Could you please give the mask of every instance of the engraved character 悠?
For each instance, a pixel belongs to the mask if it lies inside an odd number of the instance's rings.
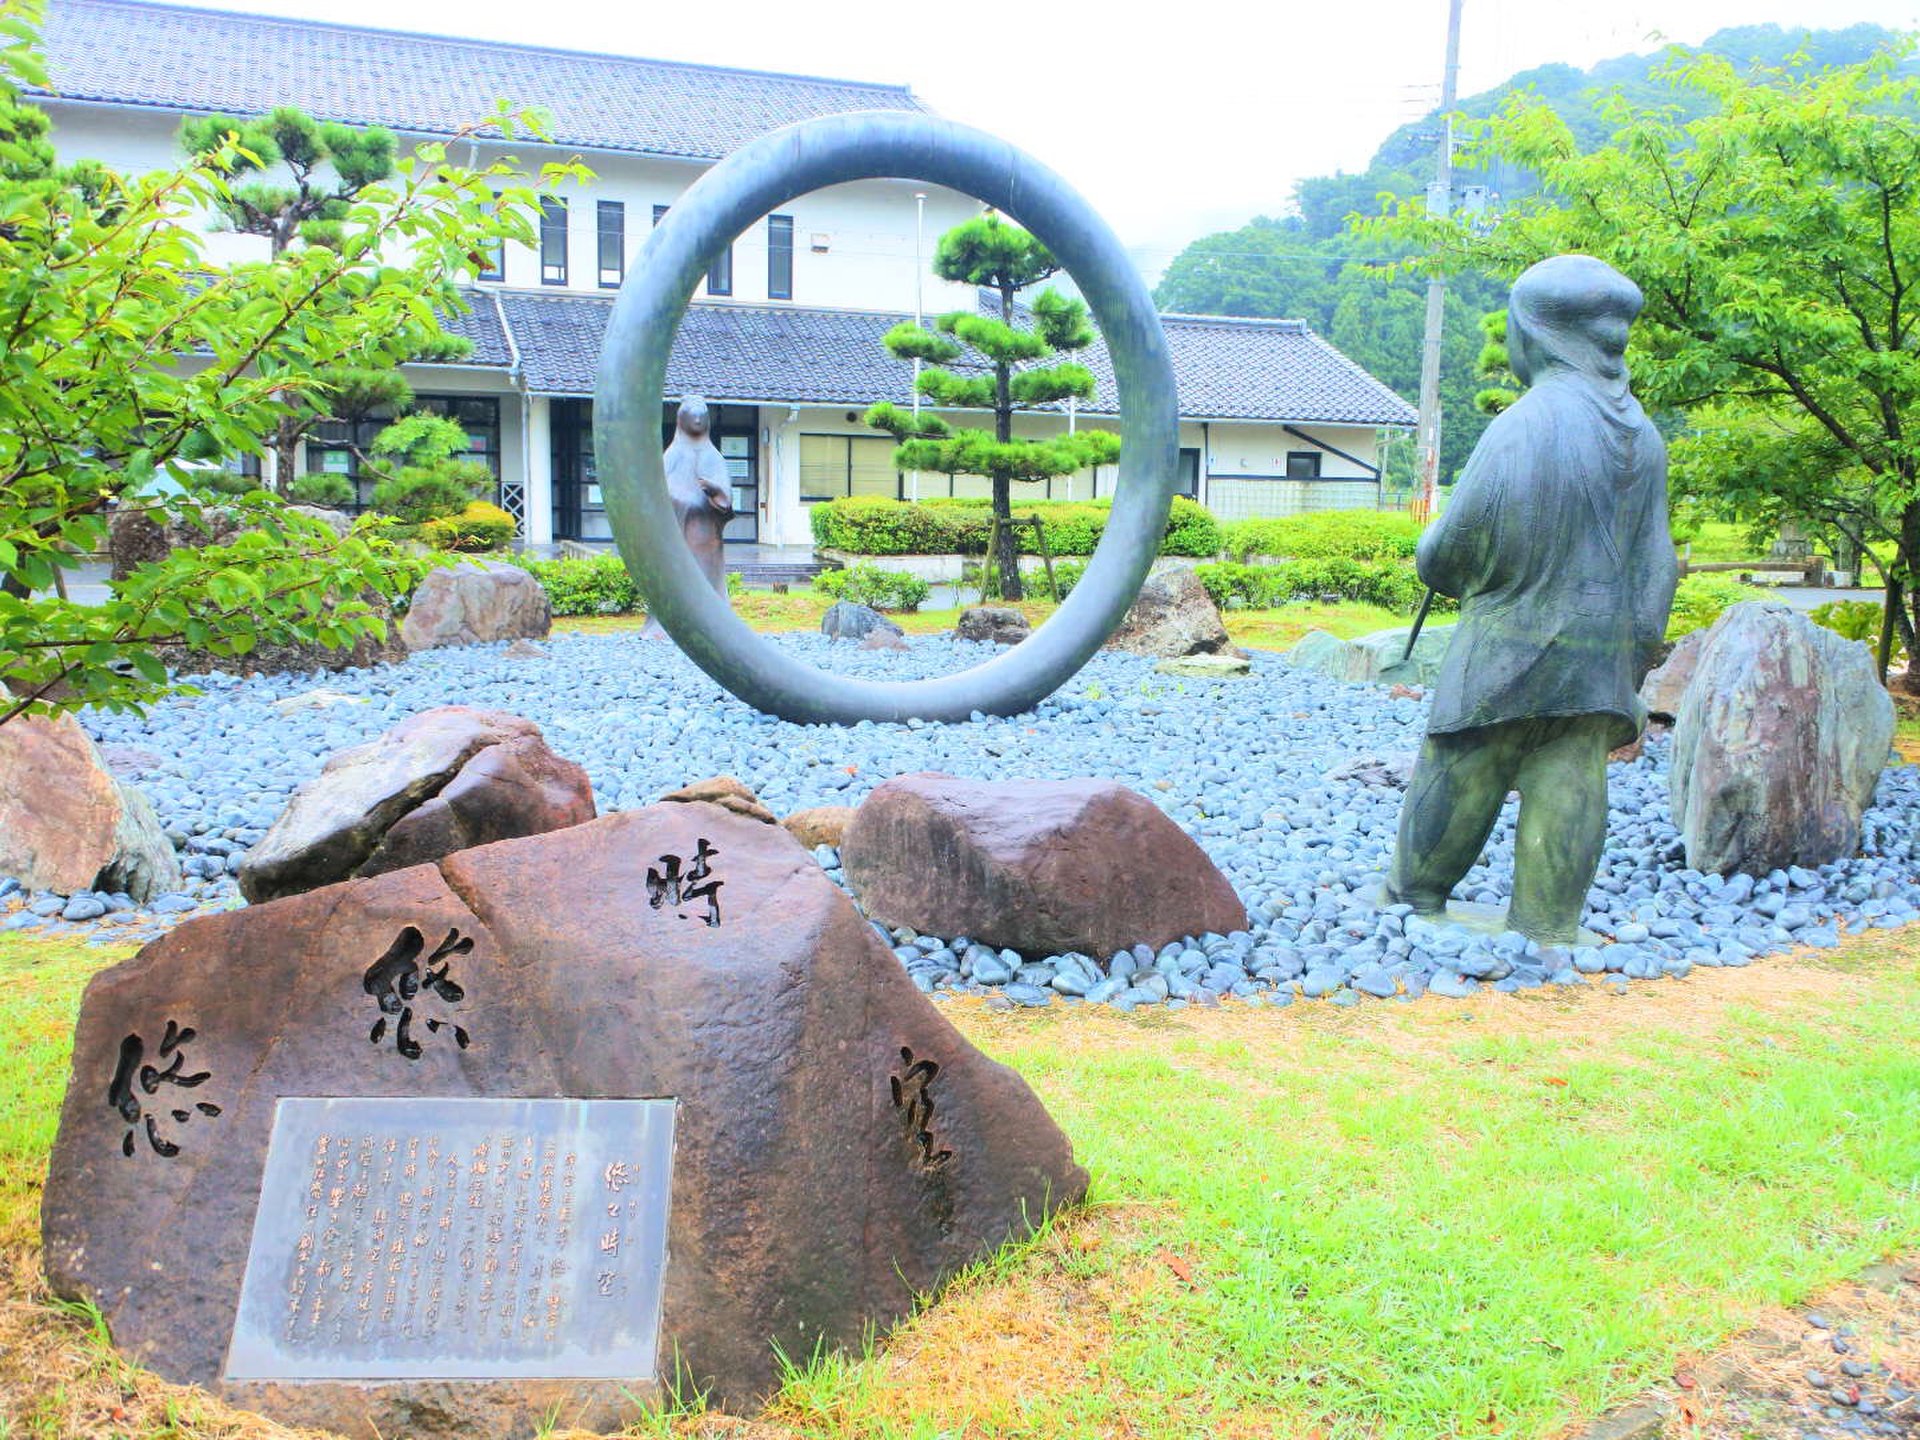
[[[179,1154],[179,1145],[161,1134],[155,1114],[147,1111],[141,1095],[155,1096],[163,1085],[186,1089],[197,1088],[211,1078],[208,1071],[186,1072],[185,1046],[196,1037],[196,1030],[168,1020],[156,1057],[163,1065],[146,1064],[144,1040],[138,1033],[129,1033],[121,1042],[117,1064],[108,1089],[108,1103],[128,1125],[121,1147],[124,1156],[135,1154],[135,1135],[142,1122],[151,1150],[166,1159]],[[190,1107],[165,1107],[174,1122],[185,1124],[196,1111],[209,1117],[221,1114],[219,1105],[197,1101]]]
[[[432,995],[448,1008],[461,1003],[466,993],[449,975],[453,956],[470,954],[475,941],[451,927],[422,965],[421,956],[426,944],[420,929],[407,925],[385,953],[365,971],[362,989],[376,1000],[380,1013],[370,1032],[370,1043],[378,1044],[385,1038],[392,1020],[396,1051],[409,1060],[418,1060],[424,1049],[412,1030],[416,1003],[424,995]],[[431,1034],[447,1028],[459,1048],[466,1049],[472,1041],[468,1030],[452,1021],[427,1017],[425,1027]]]
[[[706,912],[698,916],[708,927],[717,927],[722,922],[717,892],[724,882],[712,877],[711,859],[719,853],[705,838],[698,840],[692,866],[683,870],[684,861],[678,854],[661,855],[658,868],[650,866],[645,877],[651,908],[681,907],[702,900],[706,902]],[[683,913],[681,918],[697,918]]]
[[[946,1148],[936,1148],[937,1143],[931,1129],[935,1108],[930,1086],[940,1070],[939,1063],[926,1058],[916,1060],[911,1048],[902,1046],[900,1052],[904,1073],[890,1077],[892,1103],[903,1115],[908,1131],[918,1150],[921,1163],[929,1169],[939,1166],[952,1157],[953,1152]]]

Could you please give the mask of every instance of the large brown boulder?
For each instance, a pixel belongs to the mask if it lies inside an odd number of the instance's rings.
[[[1671,750],[1669,779],[1674,822],[1681,832],[1688,865],[1700,871],[1762,875],[1794,865],[1813,868],[1857,853],[1862,819],[1888,757],[1895,726],[1893,707],[1866,646],[1828,631],[1775,601],[1759,601],[1733,605],[1708,631],[1678,711]]]
[[[239,532],[239,520],[230,508],[203,507],[199,524],[179,519],[161,512],[157,515],[136,503],[115,509],[108,526],[108,554],[111,580],[123,581],[139,568],[164,559],[175,550],[227,543]]]
[[[1194,571],[1180,567],[1149,578],[1141,588],[1127,614],[1107,641],[1107,647],[1163,659],[1202,653],[1241,654],[1229,639],[1218,609]]]
[[[506,562],[475,558],[430,572],[413,594],[400,634],[411,652],[440,647],[548,636],[551,629],[551,603],[545,590],[530,573]]]
[[[1706,628],[1688,633],[1675,643],[1663,662],[1648,673],[1641,685],[1639,696],[1651,718],[1670,722],[1679,714],[1682,702],[1699,662],[1701,651],[1709,632]]]
[[[840,854],[845,875],[870,915],[888,924],[946,937],[963,936],[1035,957],[1073,952],[1105,956],[1139,943],[1156,947],[1186,936],[1244,929],[1249,917],[1232,886],[1196,842],[1151,802],[1116,782],[1102,779],[988,782],[919,773],[887,781],[868,795],[843,835]]]
[[[409,652],[400,637],[400,627],[387,600],[371,590],[360,598],[384,623],[385,635],[364,634],[345,646],[332,647],[316,642],[269,642],[257,644],[243,656],[223,656],[179,645],[158,646],[162,659],[175,673],[196,674],[215,670],[242,675],[306,674],[317,671],[337,672],[352,668],[366,668],[405,660]]]
[[[963,609],[957,620],[955,634],[958,639],[1002,645],[1018,645],[1031,635],[1031,624],[1023,612],[1011,607],[981,605]]]
[[[70,715],[22,716],[0,725],[0,874],[18,879],[25,887],[69,894],[84,890],[123,891],[142,902],[182,884],[181,866],[149,803],[137,790],[113,777],[86,733]]]
[[[237,876],[242,893],[254,903],[430,861],[472,846],[554,830],[592,820],[595,811],[590,782],[583,768],[551,751],[534,722],[502,712],[449,705],[414,715],[371,741],[331,755],[317,778],[301,788],[242,864]]]
[[[729,1405],[753,1404],[779,1383],[778,1357],[849,1344],[911,1312],[919,1296],[1084,1193],[1087,1178],[1037,1097],[1013,1071],[980,1055],[919,992],[850,902],[785,831],[698,802],[661,805],[186,924],[92,981],[81,1005],[69,1083],[42,1206],[45,1265],[55,1291],[99,1305],[117,1345],[144,1366],[286,1420],[359,1435],[530,1436],[553,1413],[586,1430],[617,1427],[675,1378]],[[283,1210],[260,1211],[263,1164],[282,1097],[385,1097],[424,1146],[439,1135],[450,1104],[471,1097],[664,1097],[675,1105],[657,1372],[595,1379],[228,1380],[226,1361],[258,1212],[264,1281],[294,1275],[304,1206],[351,1205],[320,1181]],[[719,924],[708,924],[693,893],[664,893],[662,869],[697,856],[718,881]],[[571,1266],[599,1267],[619,1218],[545,1245]],[[460,1368],[475,1340],[450,1332],[445,1375],[499,1376],[484,1361]],[[432,946],[425,979],[394,989],[393,956],[409,962]],[[561,1340],[594,1335],[593,1316],[568,1310],[553,1322]],[[592,1353],[561,1358],[560,1375],[593,1375]],[[138,1084],[113,1086],[132,1053]],[[553,1348],[530,1334],[508,1350]]]

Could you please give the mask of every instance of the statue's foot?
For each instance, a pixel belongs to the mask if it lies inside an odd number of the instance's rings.
[[[1405,904],[1411,906],[1414,914],[1421,917],[1442,918],[1446,915],[1448,895],[1397,887],[1390,879],[1381,888],[1381,902],[1383,906]]]

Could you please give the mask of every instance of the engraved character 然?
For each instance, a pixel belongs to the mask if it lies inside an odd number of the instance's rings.
[[[475,942],[452,927],[423,963],[420,958],[426,942],[419,929],[407,925],[386,952],[365,971],[362,989],[376,1000],[380,1013],[370,1032],[370,1043],[380,1044],[393,1020],[396,1051],[409,1060],[418,1060],[424,1049],[412,1030],[416,1003],[426,994],[450,1008],[465,999],[465,991],[449,975],[453,956],[470,954]],[[472,1041],[468,1030],[454,1022],[436,1017],[424,1020],[430,1034],[448,1028],[458,1048],[466,1049]]]
[[[163,1085],[186,1089],[196,1088],[210,1079],[210,1071],[185,1072],[185,1046],[196,1037],[197,1031],[168,1020],[156,1057],[165,1067],[145,1063],[145,1043],[138,1033],[129,1033],[121,1042],[116,1068],[109,1085],[107,1102],[128,1125],[120,1148],[125,1156],[135,1154],[135,1134],[142,1121],[151,1149],[165,1159],[179,1154],[179,1145],[161,1134],[156,1115],[147,1111],[140,1096],[155,1096]],[[210,1117],[221,1114],[219,1105],[196,1101],[189,1110],[183,1102],[179,1108],[165,1107],[173,1122],[185,1124],[195,1111]]]
[[[708,927],[718,927],[722,921],[717,891],[726,882],[712,877],[711,859],[719,853],[705,838],[698,840],[692,866],[683,870],[684,860],[676,854],[661,855],[658,868],[649,867],[646,878],[650,906],[656,909],[674,907],[685,919],[701,918]],[[706,902],[705,912],[696,916],[684,913],[679,908],[701,900]]]

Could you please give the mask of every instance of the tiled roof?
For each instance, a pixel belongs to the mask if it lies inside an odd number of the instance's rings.
[[[904,314],[696,302],[686,313],[669,363],[668,392],[701,394],[710,399],[863,406],[882,400],[907,401],[909,368],[886,353],[880,339]],[[1412,425],[1416,413],[1405,401],[1299,322],[1170,316],[1163,321],[1171,349],[1183,418],[1397,426]],[[499,300],[522,357],[527,387],[536,394],[591,395],[611,298],[501,290]],[[1098,393],[1084,413],[1113,414],[1118,410],[1117,389],[1104,347],[1097,342],[1084,357],[1098,382]]]
[[[512,363],[513,355],[494,294],[471,289],[462,293],[470,308],[466,314],[441,316],[441,328],[448,333],[468,339],[473,345],[472,353],[463,363],[506,367]]]
[[[553,144],[715,161],[760,134],[803,119],[862,109],[925,109],[907,88],[484,42],[125,0],[51,0],[44,32],[51,92],[57,96],[193,112],[263,113],[279,105],[295,105],[319,118],[442,135],[493,114],[499,100],[548,112]]]

